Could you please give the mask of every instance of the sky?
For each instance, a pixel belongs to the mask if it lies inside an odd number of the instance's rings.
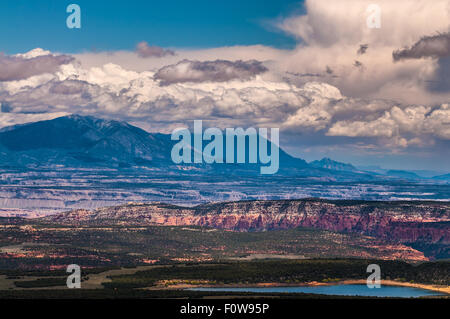
[[[450,2],[446,0],[377,0],[375,9],[370,0],[240,1],[20,1],[0,3],[0,73],[0,127],[57,117],[74,113],[126,121],[150,131],[170,133],[173,129],[192,125],[194,120],[203,120],[204,125],[218,127],[280,127],[280,145],[290,153],[310,161],[324,157],[365,166],[372,165],[397,169],[425,169],[450,173]],[[81,29],[68,29],[66,8],[72,2],[81,7]]]
[[[76,1],[47,0],[33,1],[16,0],[18,1],[0,1],[0,38],[9,40],[3,43],[1,50],[8,54],[21,53],[37,47],[42,47],[53,52],[81,52],[87,50],[109,51],[114,50],[133,50],[137,43],[144,40],[155,45],[164,47],[203,48],[236,45],[250,45],[259,44],[280,47],[293,47],[295,43],[294,39],[265,25],[265,21],[275,19],[289,13],[303,10],[301,3],[291,0],[266,1],[250,0],[232,0],[222,1],[200,0],[189,1],[183,0],[149,1],[80,0]],[[66,7],[72,3],[78,4],[82,12],[82,28],[78,30],[71,30],[66,27]]]

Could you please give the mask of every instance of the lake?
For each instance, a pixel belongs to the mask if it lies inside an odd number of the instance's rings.
[[[377,288],[369,289],[366,285],[352,284],[347,284],[343,285],[317,286],[300,286],[278,287],[231,287],[197,288],[190,288],[186,290],[195,291],[228,292],[246,292],[269,293],[306,293],[330,295],[349,296],[361,296],[384,297],[395,297],[410,298],[426,296],[437,296],[442,295],[441,293],[429,290],[417,288],[397,286],[381,286],[381,288]]]

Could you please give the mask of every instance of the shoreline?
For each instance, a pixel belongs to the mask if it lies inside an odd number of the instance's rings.
[[[302,283],[286,283],[274,282],[251,284],[226,284],[220,285],[214,284],[214,285],[205,283],[197,285],[189,284],[178,284],[166,286],[160,286],[143,288],[143,289],[154,290],[166,290],[196,288],[202,287],[203,288],[221,288],[225,287],[244,288],[281,287],[310,286],[310,287],[319,286],[348,285],[361,284],[366,285],[366,280],[360,279],[350,279],[333,282],[315,282],[317,281]],[[450,286],[427,284],[403,282],[391,280],[381,280],[381,285],[390,286],[397,286],[415,288],[423,289],[441,293],[446,296],[450,296]]]
[[[381,280],[381,285],[390,286],[399,286],[406,287],[423,289],[438,292],[450,296],[450,286],[437,285],[429,284],[414,283],[394,281],[395,280]],[[366,284],[366,280],[344,280],[337,283],[338,284]]]

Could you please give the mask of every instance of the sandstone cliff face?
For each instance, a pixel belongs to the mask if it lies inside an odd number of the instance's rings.
[[[154,204],[132,204],[99,209],[92,211],[78,210],[50,216],[45,219],[55,222],[70,224],[81,224],[85,223],[94,224],[139,225],[190,225],[203,226],[238,231],[261,231],[305,227],[340,232],[358,233],[403,243],[425,242],[446,245],[450,245],[450,203],[426,202],[376,202],[354,201],[332,201],[307,199],[305,200],[281,200],[232,202],[202,205],[190,208],[158,203]]]
[[[450,244],[450,205],[437,203],[394,203],[372,202],[361,203],[355,202],[334,202],[305,200],[307,201],[261,201],[229,203],[203,206],[197,214],[202,216],[192,220],[193,224],[242,231],[256,231],[276,229],[285,229],[297,227],[306,227],[341,232],[354,232],[406,243],[421,241],[429,243],[435,243]]]

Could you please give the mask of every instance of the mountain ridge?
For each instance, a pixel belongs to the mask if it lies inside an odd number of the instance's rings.
[[[347,163],[343,163],[336,161],[333,160],[327,157],[325,157],[320,160],[316,160],[309,163],[311,166],[316,167],[329,169],[333,170],[344,171],[358,171],[356,167],[351,164]]]
[[[221,172],[243,174],[256,172],[259,164],[174,164],[171,159],[171,148],[177,142],[171,140],[170,134],[156,133],[149,133],[144,130],[121,121],[99,119],[92,116],[83,116],[74,114],[49,120],[29,123],[8,127],[0,131],[0,159],[4,165],[23,167],[31,166],[36,167],[56,165],[62,165],[70,167],[97,166],[117,167],[122,168],[136,166],[144,166],[168,169],[176,169],[182,166],[199,168],[206,172]],[[280,148],[279,153],[280,168],[282,173],[289,174],[288,170],[294,170],[298,173],[310,175],[331,175],[328,169],[312,166],[302,159],[291,156]],[[370,178],[370,174],[361,174],[362,178]],[[340,172],[336,174],[345,175],[349,172]]]
[[[37,168],[42,167],[56,167],[60,166],[78,168],[104,167],[119,169],[144,167],[170,172],[181,172],[186,173],[191,170],[201,174],[253,175],[258,174],[262,163],[250,164],[176,164],[171,161],[171,150],[176,141],[172,141],[170,134],[156,133],[150,133],[142,129],[122,121],[100,119],[95,117],[73,114],[53,119],[23,124],[6,127],[0,130],[0,161],[3,167]],[[299,176],[325,178],[332,180],[351,181],[410,179],[414,180],[425,179],[407,171],[386,170],[385,175],[356,168],[353,164],[337,162],[327,157],[307,163],[304,159],[291,156],[280,147],[279,152],[280,169],[277,174],[284,176]],[[436,177],[437,181],[444,183],[449,180],[445,175]],[[224,155],[226,150],[224,142]]]

